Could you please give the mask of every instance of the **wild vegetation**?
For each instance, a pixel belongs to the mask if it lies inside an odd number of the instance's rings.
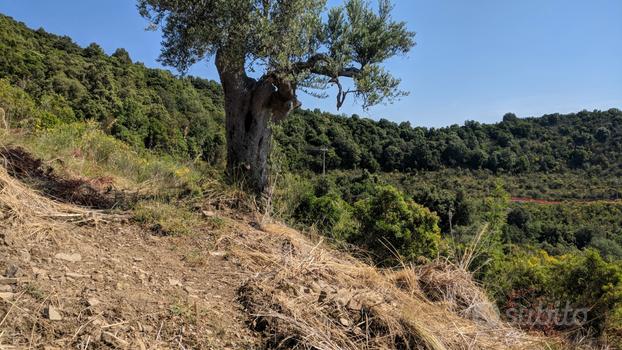
[[[622,111],[608,110],[520,119],[508,113],[499,124],[468,122],[461,126],[433,129],[362,118],[333,115],[319,111],[297,110],[273,129],[275,144],[272,157],[274,191],[271,208],[275,215],[300,228],[321,233],[333,245],[353,252],[355,256],[386,267],[414,263],[415,274],[429,277],[433,270],[419,271],[422,264],[441,257],[473,272],[502,311],[551,307],[589,308],[587,324],[559,325],[549,320],[520,326],[546,332],[568,332],[579,337],[587,332],[609,342],[619,341],[622,324],[622,203],[616,201],[621,195],[622,155]],[[151,69],[133,61],[123,48],[108,56],[94,43],[83,49],[67,38],[28,28],[0,14],[0,107],[4,112],[2,144],[27,148],[34,156],[47,160],[46,165],[79,183],[80,192],[87,186],[103,192],[122,208],[132,210],[132,220],[158,235],[185,236],[199,228],[223,225],[217,218],[205,223],[197,203],[219,191],[219,201],[240,206],[241,190],[222,185],[225,154],[224,94],[217,83],[194,77],[179,78],[164,70]],[[266,307],[266,282],[257,280],[248,297]],[[513,202],[512,196],[551,200],[549,204]],[[327,175],[320,177],[325,146]],[[280,302],[295,314],[300,307]],[[294,330],[304,338],[306,328],[299,326]],[[48,186],[55,178],[46,176]]]

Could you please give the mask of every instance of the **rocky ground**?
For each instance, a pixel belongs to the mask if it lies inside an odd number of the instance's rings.
[[[3,227],[0,248],[0,270],[5,274],[0,280],[0,311],[0,348],[10,346],[54,349],[75,348],[83,349],[112,347],[117,348],[174,348],[236,349],[256,347],[257,339],[246,325],[248,318],[237,298],[237,289],[248,273],[229,258],[227,253],[218,241],[219,235],[207,228],[191,237],[158,237],[137,225],[113,223],[95,225],[62,225],[30,235],[14,235],[10,227]]]

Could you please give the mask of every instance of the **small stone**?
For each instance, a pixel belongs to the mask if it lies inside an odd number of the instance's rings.
[[[60,312],[53,307],[49,305],[45,311],[45,312],[48,319],[54,321],[58,321],[62,320],[62,316],[61,316]]]
[[[18,282],[18,279],[16,278],[0,278],[0,285],[15,284],[19,283]]]
[[[88,306],[93,307],[94,307],[100,304],[100,301],[98,299],[94,298],[88,298],[87,301]]]
[[[208,253],[212,256],[221,257],[226,255],[226,252],[224,251],[211,251]]]
[[[92,324],[97,327],[102,327],[107,326],[107,323],[101,319],[99,318],[95,318],[97,319],[93,320]]]
[[[0,292],[10,292],[12,291],[12,287],[9,285],[0,285]]]
[[[313,281],[312,281],[309,287],[316,293],[320,293],[322,289],[320,285],[317,282]]]
[[[10,278],[16,277],[17,274],[19,270],[19,268],[17,265],[13,264],[8,264],[8,266],[6,268],[4,276]]]
[[[182,286],[182,284],[179,280],[170,278],[168,280],[170,285],[175,286]]]
[[[91,275],[87,275],[75,273],[67,272],[65,277],[77,279],[80,278],[89,278],[90,276]]]
[[[100,282],[104,281],[104,277],[103,274],[98,274],[100,273],[96,274],[95,274],[90,277],[95,281]]]
[[[216,215],[215,212],[208,210],[203,210],[202,213],[205,217],[212,217]]]
[[[352,298],[351,294],[346,290],[340,290],[334,298],[334,301],[341,306],[346,306],[348,303]]]
[[[82,259],[81,255],[77,253],[72,254],[60,253],[59,253],[54,256],[57,259],[63,260],[71,262],[78,262],[82,260]]]
[[[348,327],[350,326],[350,321],[347,319],[343,317],[341,317],[340,316],[339,321],[343,326]]]
[[[353,298],[348,301],[347,306],[350,310],[361,310],[362,308],[362,303],[358,300],[355,298]]]
[[[10,301],[14,299],[15,297],[15,293],[7,292],[1,292],[0,295],[0,299],[6,301]]]
[[[20,253],[20,260],[24,262],[29,262],[31,259],[31,254],[26,250],[21,250]]]
[[[118,290],[122,290],[130,288],[129,287],[129,283],[120,281],[115,284],[115,289]]]
[[[137,257],[133,257],[133,261],[136,262],[141,262],[145,259]]]
[[[44,279],[46,276],[47,278],[48,273],[46,270],[37,268],[38,267],[32,267],[33,273],[37,279]]]

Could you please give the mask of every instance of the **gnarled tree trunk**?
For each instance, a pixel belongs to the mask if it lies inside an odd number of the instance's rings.
[[[270,121],[279,121],[288,115],[299,104],[295,96],[295,89],[291,83],[282,81],[273,76],[268,76],[258,80],[247,77],[242,69],[233,72],[227,67],[220,66],[217,59],[221,81],[224,90],[225,100],[227,155],[227,174],[230,180],[241,182],[249,189],[259,195],[268,191],[269,179],[268,159],[271,149],[271,138]]]

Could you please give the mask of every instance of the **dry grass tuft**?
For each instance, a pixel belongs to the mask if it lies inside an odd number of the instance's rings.
[[[547,348],[544,340],[524,333],[502,323],[493,309],[475,307],[475,303],[488,301],[467,274],[461,274],[453,267],[436,263],[425,269],[406,268],[399,271],[384,271],[362,263],[346,255],[328,249],[321,241],[313,243],[296,231],[279,225],[263,225],[263,235],[250,245],[240,245],[232,254],[245,266],[256,271],[255,276],[247,280],[239,290],[240,300],[251,316],[251,327],[265,335],[265,348],[280,349],[294,348],[305,349],[530,349]],[[421,282],[434,280],[443,284],[437,290],[425,285]],[[436,300],[427,299],[434,291]]]
[[[497,309],[494,304],[490,301],[480,286],[475,283],[472,278],[471,273],[445,260],[438,260],[431,263],[415,268],[419,286],[427,298],[432,301],[441,302],[451,311],[456,313],[465,318],[478,322],[486,323],[494,327],[498,326],[501,322]]]
[[[80,224],[89,223],[96,223],[106,221],[121,220],[125,218],[123,215],[111,214],[101,210],[95,210],[58,202],[42,195],[31,189],[9,175],[5,167],[0,164],[0,206],[2,215],[19,222],[31,228],[34,226],[53,226],[54,222],[58,223],[69,222]]]

